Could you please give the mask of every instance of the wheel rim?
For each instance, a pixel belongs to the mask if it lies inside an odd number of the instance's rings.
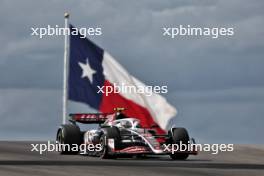
[[[104,141],[102,137],[100,140],[101,148],[103,148],[99,151],[99,155],[102,159],[105,155],[106,153],[106,146],[104,145]]]
[[[60,130],[58,137],[58,142],[59,144],[63,144],[64,142],[62,132],[62,130]]]

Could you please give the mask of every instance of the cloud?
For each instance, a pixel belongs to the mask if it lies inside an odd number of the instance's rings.
[[[1,109],[0,111],[1,123],[0,128],[1,134],[0,138],[3,140],[13,140],[11,139],[21,140],[36,139],[34,140],[49,139],[55,139],[56,130],[58,125],[60,124],[61,116],[61,108],[62,104],[61,95],[62,92],[58,90],[52,90],[22,89],[0,89],[0,105]]]
[[[184,127],[188,129],[190,136],[195,138],[197,142],[204,143],[261,143],[264,141],[259,141],[263,132],[262,124],[263,120],[262,115],[264,112],[263,108],[264,102],[264,89],[234,89],[234,90],[194,92],[175,92],[168,95],[169,101],[178,108],[178,116],[172,120],[171,125],[175,125],[179,127]],[[55,140],[56,131],[62,120],[62,91],[54,89],[0,89],[0,115],[1,119],[0,128],[0,140]],[[69,102],[69,106],[68,111],[72,113],[89,112],[95,112],[85,105],[77,103]],[[81,126],[85,129],[90,128],[96,128],[96,125]]]
[[[263,68],[264,25],[263,14],[264,2],[255,0],[251,1],[230,0],[232,1],[206,0],[199,1],[189,0],[172,1],[168,0],[160,1],[130,1],[102,0],[94,1],[90,0],[70,1],[43,1],[37,2],[32,0],[20,1],[13,1],[3,0],[0,5],[1,25],[0,35],[1,39],[0,48],[0,85],[1,119],[4,119],[0,131],[7,131],[12,137],[26,136],[31,134],[43,122],[36,135],[51,136],[55,128],[54,124],[59,124],[56,116],[60,116],[61,107],[60,103],[61,99],[63,55],[63,36],[51,37],[40,39],[31,35],[31,27],[45,27],[49,25],[64,26],[63,15],[66,10],[71,14],[70,21],[77,27],[102,27],[103,35],[90,38],[111,53],[130,73],[149,85],[168,85],[169,92],[167,96],[174,105],[178,106],[179,111],[185,111],[184,116],[179,115],[178,119],[187,119],[182,122],[191,128],[200,138],[205,134],[205,128],[199,132],[202,125],[196,124],[196,118],[210,126],[214,126],[208,117],[213,116],[212,121],[219,122],[220,117],[227,117],[232,119],[227,131],[234,134],[233,141],[239,133],[232,129],[238,119],[242,120],[241,127],[247,128],[247,118],[256,117],[250,128],[264,121],[260,117],[263,113],[260,107],[262,100],[258,100],[262,95],[264,69]],[[226,38],[213,39],[204,37],[181,37],[173,39],[162,37],[162,27],[176,27],[181,24],[188,24],[200,27],[234,27],[236,35]],[[217,139],[222,140],[221,125],[209,129],[213,131]],[[189,97],[199,95],[203,98],[208,96],[211,101],[201,103]],[[243,140],[249,142],[256,141],[260,137],[257,133],[253,133],[252,138]],[[223,100],[215,99],[220,97],[217,92],[224,92],[227,90],[233,90],[223,95]],[[41,121],[32,120],[38,113],[41,117]],[[26,129],[26,123],[32,123],[32,130]],[[183,91],[186,96],[178,99]],[[238,98],[237,102],[231,101],[234,97]],[[253,95],[251,91],[259,90]],[[214,140],[211,136],[205,139]],[[73,105],[73,109],[77,108],[78,105]],[[244,142],[240,137],[237,141]],[[232,111],[232,106],[238,111]],[[20,130],[10,130],[14,127]],[[43,118],[46,114],[49,118]],[[198,93],[193,96],[192,92]],[[18,114],[21,116],[13,118]],[[238,94],[241,90],[246,90]],[[170,98],[172,93],[174,98]],[[205,111],[210,108],[210,112]],[[29,96],[32,100],[28,101]],[[249,98],[240,98],[245,96]]]
[[[50,64],[54,62],[59,65],[57,69],[49,70],[54,75],[53,79],[43,79],[40,83],[39,79],[32,79],[26,86],[41,88],[45,83],[46,87],[62,87],[56,82],[61,78],[63,50],[63,37],[49,37],[42,39],[30,36],[30,27],[44,27],[49,24],[63,26],[63,14],[67,9],[71,14],[71,22],[78,27],[103,26],[103,36],[91,38],[117,58],[130,72],[148,82],[158,84],[162,79],[174,89],[186,90],[191,88],[204,89],[231,88],[242,84],[254,86],[263,86],[262,77],[257,75],[263,74],[263,69],[259,67],[264,61],[260,59],[263,55],[262,48],[264,44],[263,36],[263,3],[259,1],[241,3],[240,1],[200,1],[179,1],[171,3],[171,1],[154,1],[150,3],[148,1],[136,2],[98,1],[91,3],[91,1],[65,2],[53,1],[49,3],[29,1],[16,2],[16,8],[11,1],[3,1],[1,8],[2,16],[6,16],[1,21],[1,35],[3,39],[1,50],[0,81],[2,87],[19,87],[24,74],[16,75],[18,79],[12,78],[12,69],[5,70],[15,64],[19,65],[18,71],[30,69],[43,60],[49,60]],[[190,37],[173,39],[163,38],[162,33],[162,26],[176,26],[180,24],[187,24],[204,27],[209,26],[223,26],[235,28],[235,36],[227,38],[215,39]],[[160,65],[166,66],[166,70],[156,71]],[[3,77],[6,73],[11,76],[10,82]],[[154,69],[148,70],[144,69],[146,64]],[[47,73],[35,72],[38,76]],[[23,80],[20,87],[24,87]],[[11,8],[14,13],[9,13]],[[23,61],[27,64],[19,64]],[[248,72],[256,72],[256,74]]]
[[[260,135],[264,132],[262,125],[263,119],[262,115],[264,112],[263,108],[264,102],[264,88],[243,88],[239,89],[235,88],[235,89],[212,91],[198,91],[188,92],[190,91],[175,92],[169,95],[169,99],[178,109],[178,116],[171,121],[171,125],[182,126],[188,129],[191,136],[195,138],[198,142],[207,143],[205,142],[216,143],[236,143],[247,144],[254,143],[258,144],[263,142],[259,140]]]

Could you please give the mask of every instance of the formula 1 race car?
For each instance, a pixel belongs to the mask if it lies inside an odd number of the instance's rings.
[[[148,128],[141,127],[139,119],[128,117],[122,113],[123,108],[115,108],[115,113],[104,113],[82,114],[70,114],[69,123],[61,125],[57,131],[56,142],[60,144],[67,144],[71,145],[76,144],[77,146],[94,144],[92,145],[100,144],[101,148],[99,151],[93,151],[87,150],[85,154],[99,156],[104,159],[115,158],[121,155],[126,156],[137,156],[137,157],[149,155],[170,155],[171,158],[175,160],[184,160],[191,154],[195,155],[198,151],[187,151],[171,152],[171,148],[168,144],[180,144],[178,143],[186,144],[195,143],[193,139],[190,140],[187,130],[184,128],[172,128],[166,133],[168,134],[160,135],[156,134],[155,126]],[[90,124],[99,124],[98,128],[85,131],[81,131],[77,123]],[[80,153],[79,151],[60,151],[61,154]]]

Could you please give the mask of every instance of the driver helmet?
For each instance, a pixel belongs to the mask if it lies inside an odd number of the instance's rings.
[[[121,121],[120,124],[123,128],[131,128],[131,123],[128,121]]]

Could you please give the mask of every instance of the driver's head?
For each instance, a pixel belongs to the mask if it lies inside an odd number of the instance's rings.
[[[131,128],[131,123],[128,121],[121,121],[120,123],[123,128]]]

